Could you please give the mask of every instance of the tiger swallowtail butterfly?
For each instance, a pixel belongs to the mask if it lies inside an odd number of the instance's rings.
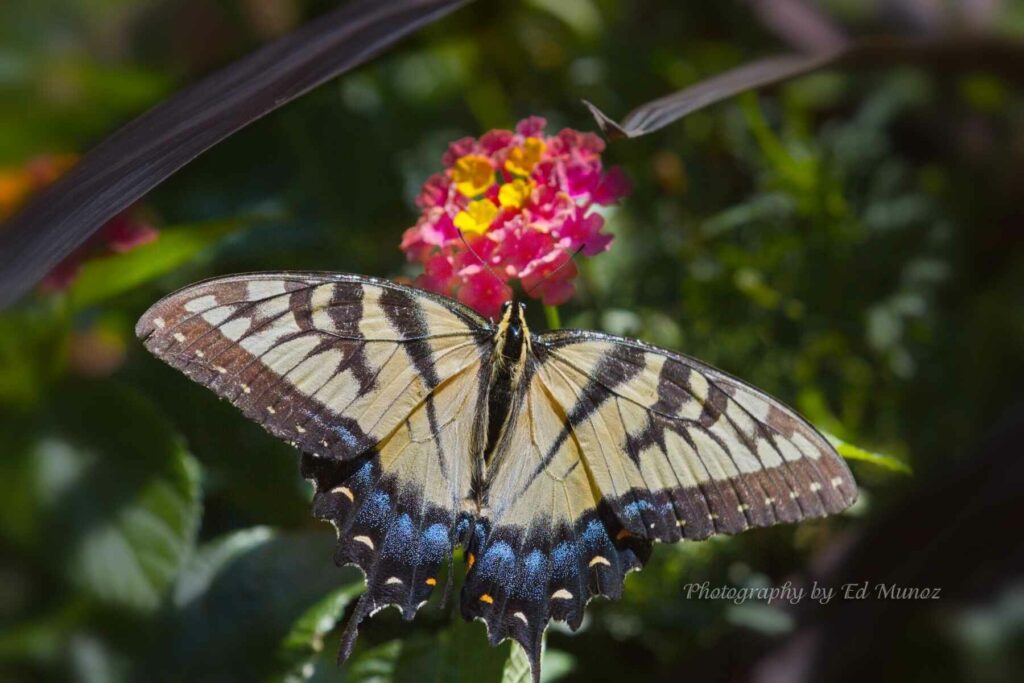
[[[587,331],[557,331],[536,335],[528,331],[522,304],[509,302],[495,323],[456,301],[384,280],[344,274],[278,272],[221,277],[189,286],[159,301],[142,316],[135,330],[150,352],[237,406],[248,417],[302,451],[302,473],[315,484],[313,514],[333,524],[337,533],[336,563],[356,565],[365,573],[367,588],[353,610],[342,638],[340,660],[348,656],[362,618],[393,604],[410,620],[435,590],[442,564],[451,564],[455,545],[463,546],[467,569],[460,600],[463,617],[483,619],[492,645],[511,637],[525,649],[538,679],[542,635],[551,618],[578,629],[590,598],[621,596],[625,574],[644,566],[654,542],[695,540],[840,512],[856,499],[856,486],[849,469],[828,442],[794,411],[734,377],[691,358],[637,341]]]

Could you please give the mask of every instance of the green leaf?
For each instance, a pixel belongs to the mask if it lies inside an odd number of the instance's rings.
[[[127,252],[90,260],[83,265],[78,276],[67,292],[72,309],[82,309],[128,291],[174,270],[193,259],[200,253],[230,234],[243,228],[251,227],[255,218],[240,218],[230,220],[214,221],[187,226],[171,227],[162,230],[156,240]]]
[[[52,306],[42,305],[3,313],[0,317],[0,403],[8,407],[29,407],[37,402],[44,389],[63,368],[66,349],[67,322]]]
[[[205,545],[193,555],[188,564],[178,576],[173,594],[173,604],[178,607],[184,607],[210,589],[211,585],[215,578],[233,562],[247,553],[271,540],[275,535],[275,531],[267,527],[254,527],[233,533]]]
[[[867,462],[887,470],[912,476],[913,470],[908,464],[894,457],[869,451],[844,441],[826,432],[824,434],[840,455],[846,459]]]
[[[154,611],[193,549],[201,511],[198,463],[186,451],[183,442],[151,404],[135,392],[112,383],[93,383],[79,387],[65,386],[54,404],[51,431],[34,447],[32,484],[48,530],[42,552],[51,553],[57,547],[63,557],[53,564],[73,584],[97,600],[136,611]]]
[[[308,677],[308,672],[316,657],[324,648],[324,637],[337,626],[347,605],[364,590],[362,581],[355,581],[332,592],[304,613],[294,624],[291,631],[281,645],[280,657],[292,670],[285,680],[302,680]],[[350,668],[350,681],[352,672]]]
[[[553,683],[570,673],[574,667],[574,658],[567,653],[547,648],[547,631],[542,637],[541,674],[541,683]],[[529,660],[524,649],[516,644],[511,647],[511,651],[505,665],[500,683],[532,683],[532,674]]]
[[[453,614],[448,625],[433,638],[411,638],[404,641],[401,655],[393,676],[393,681],[418,681],[442,683],[499,683],[502,679],[504,667],[509,655],[511,643],[507,642],[493,648],[488,644],[484,625],[474,622],[468,622]]]
[[[508,658],[506,662],[502,676],[501,683],[532,683],[532,674],[530,662],[524,649],[517,644],[512,647]],[[543,654],[544,645],[542,645],[542,652]],[[543,640],[546,641],[546,633]]]
[[[345,679],[347,683],[392,683],[395,679],[395,674],[403,647],[402,641],[394,640],[360,653],[345,665]]]
[[[339,570],[332,561],[335,539],[331,531],[272,533],[263,528],[241,531],[203,546],[181,575],[175,591],[174,611],[167,614],[166,635],[155,647],[148,660],[139,660],[139,675],[155,666],[170,680],[252,681],[273,679],[286,675],[288,667],[280,660],[281,645],[293,636],[298,625],[339,588],[362,582],[357,569]]]

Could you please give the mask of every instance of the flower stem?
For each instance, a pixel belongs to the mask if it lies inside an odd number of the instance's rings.
[[[545,305],[544,307],[548,328],[551,330],[556,330],[561,328],[561,325],[558,307]]]

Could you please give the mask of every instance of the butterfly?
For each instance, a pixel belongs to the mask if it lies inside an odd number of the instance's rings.
[[[824,438],[793,410],[740,380],[689,357],[634,340],[587,331],[530,332],[522,303],[507,302],[498,321],[487,320],[457,301],[385,280],[346,274],[275,272],[220,277],[189,286],[155,303],[139,320],[136,332],[150,352],[240,408],[245,415],[302,451],[302,474],[314,483],[313,514],[333,524],[337,532],[336,563],[358,565],[368,584],[343,631],[339,660],[348,657],[362,619],[389,605],[411,620],[432,594],[446,562],[450,578],[455,546],[463,547],[467,571],[459,603],[464,618],[484,620],[492,645],[511,637],[523,647],[539,679],[542,636],[550,620],[562,620],[576,630],[592,597],[619,598],[626,573],[644,567],[654,543],[692,540],[837,513],[855,501],[857,489],[848,467]]]

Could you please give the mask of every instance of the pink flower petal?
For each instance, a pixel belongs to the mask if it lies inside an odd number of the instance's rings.
[[[536,116],[532,116],[519,121],[516,126],[516,133],[524,137],[541,137],[546,126],[546,120],[542,117]]]
[[[631,192],[632,186],[624,172],[618,167],[611,167],[593,190],[591,197],[595,203],[605,206],[614,204]]]

